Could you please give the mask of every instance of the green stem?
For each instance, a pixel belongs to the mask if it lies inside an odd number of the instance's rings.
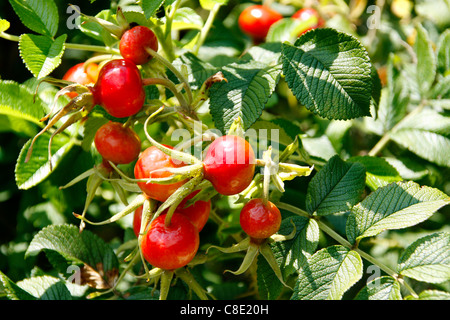
[[[189,110],[190,110],[189,106],[186,100],[183,95],[179,93],[174,83],[171,81],[167,79],[157,78],[147,78],[142,80],[142,82],[144,86],[153,85],[162,85],[168,88],[175,96],[179,102],[182,109],[182,113],[187,114],[189,114]]]
[[[367,253],[355,247],[349,242],[335,231],[323,222],[317,219],[315,219],[318,224],[319,228],[340,244],[348,249],[356,251],[361,257],[373,264],[376,265],[387,274],[389,275],[398,281],[407,288],[414,297],[419,297],[410,286],[393,270],[379,261],[375,258]],[[314,218],[313,216],[309,215],[306,211],[285,203],[277,203],[277,208],[284,209],[298,215],[303,217]]]
[[[182,82],[187,94],[189,104],[191,104],[193,100],[192,92],[189,83],[185,77],[175,68],[171,62],[167,60],[156,52],[150,48],[146,48],[147,52],[153,56],[153,58],[154,58],[164,65],[175,74],[176,77]]]
[[[386,132],[374,147],[369,151],[368,155],[371,156],[376,156],[385,146],[389,141],[390,139],[390,135],[396,131],[403,123],[422,111],[425,105],[425,101],[422,101],[421,104],[406,116],[387,132]]]
[[[202,29],[201,30],[199,39],[197,43],[194,51],[195,55],[197,55],[199,51],[199,50],[205,41],[210,29],[219,10],[221,6],[221,4],[215,4],[210,12],[208,17]]]
[[[71,43],[65,43],[64,45],[66,49],[80,50],[97,52],[99,53],[116,54],[120,54],[120,52],[116,49],[105,47],[104,46],[90,45]],[[20,37],[3,32],[0,32],[0,37],[5,39],[8,40],[18,42],[20,41]]]

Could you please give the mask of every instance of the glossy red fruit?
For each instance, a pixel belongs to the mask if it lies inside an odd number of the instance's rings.
[[[163,178],[173,174],[167,171],[153,172],[154,170],[168,168],[175,168],[183,166],[185,165],[182,163],[174,162],[172,158],[153,145],[142,152],[135,165],[134,174],[136,179]],[[154,183],[138,182],[138,185],[143,192],[150,198],[163,202],[181,186],[187,181],[183,180],[172,184],[160,184]],[[171,148],[171,146],[165,146]]]
[[[193,259],[197,252],[199,245],[199,233],[195,226],[190,222],[188,218],[179,213],[175,212],[171,218],[170,226],[165,227],[165,214],[158,217],[152,222],[147,232],[143,237],[141,247],[144,258],[153,266],[166,270],[172,270],[180,268],[188,264]]]
[[[210,181],[218,193],[225,195],[233,195],[241,192],[250,184],[253,178],[255,170],[255,154],[250,144],[244,139],[238,136],[231,135],[227,135],[218,138],[213,141],[208,148],[203,162],[205,178]]]
[[[243,230],[246,234],[255,239],[265,239],[276,233],[279,230],[281,222],[281,215],[279,209],[269,200],[265,205],[263,199],[257,198],[251,200],[245,204],[240,213],[240,223]]]
[[[62,79],[65,80],[74,82],[83,85],[95,84],[97,80],[99,72],[99,67],[96,63],[91,63],[85,68],[85,63],[78,63],[70,68],[64,75]],[[74,98],[78,94],[74,92],[70,92],[66,94],[71,98]]]
[[[186,197],[177,207],[176,212],[184,215],[189,218],[189,219],[197,228],[199,232],[201,231],[206,224],[208,220],[211,208],[211,201],[209,200],[206,201],[200,200],[197,201],[191,205],[186,207],[186,204],[188,200],[193,198],[199,191],[195,191]]]
[[[314,24],[309,28],[305,30],[300,34],[302,34],[312,29],[320,28],[324,26],[325,25],[325,21],[321,18],[319,14],[315,9],[311,8],[302,8],[292,15],[292,18],[297,19],[304,21],[308,20],[309,19],[313,16],[315,16],[318,22]]]
[[[144,64],[151,60],[152,56],[144,49],[147,47],[155,51],[159,50],[158,49],[158,41],[156,36],[150,28],[143,26],[135,26],[123,34],[120,41],[119,48],[121,55],[126,59],[132,60],[135,64],[140,65]]]
[[[142,84],[142,80],[140,72],[136,65],[129,60],[123,59],[118,59],[107,62],[101,69],[97,81],[92,89],[95,103],[102,106],[111,116],[118,118],[128,117],[133,115],[140,111],[145,101],[145,92]]]
[[[138,158],[141,148],[141,142],[139,137],[131,127],[125,127],[120,123],[110,121],[99,128],[96,133],[94,140],[96,148],[104,160],[110,161],[116,164],[126,164],[130,163]]]
[[[284,17],[281,14],[267,6],[261,5],[251,5],[242,11],[238,19],[238,23],[242,31],[253,38],[258,40],[262,40],[266,37],[269,30],[270,26]]]

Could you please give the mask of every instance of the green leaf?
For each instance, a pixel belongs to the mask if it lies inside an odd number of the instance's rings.
[[[39,121],[44,114],[44,108],[40,99],[34,100],[34,93],[27,87],[25,85],[19,84],[13,81],[6,80],[0,81],[0,115],[2,115],[15,118],[25,120],[41,127],[43,124]]]
[[[173,18],[172,25],[172,30],[176,30],[193,29],[201,30],[203,26],[203,21],[201,17],[191,8],[187,7],[182,7],[177,10]]]
[[[7,30],[8,28],[9,30],[10,25],[9,21],[8,21],[4,19],[0,19],[0,32],[3,32]]]
[[[448,156],[450,148],[450,117],[438,113],[432,110],[426,109],[416,115],[403,121],[400,126],[397,127],[395,131],[390,134],[390,138],[395,142],[421,157],[442,166],[450,167],[450,157]]]
[[[344,293],[362,277],[363,269],[363,264],[361,258],[357,252],[348,249],[342,246],[332,246],[322,249],[317,252],[308,260],[306,265],[301,269],[291,299],[294,300],[337,300],[341,299]]]
[[[39,79],[49,75],[54,69],[60,65],[62,56],[64,52],[67,35],[63,35],[54,40],[46,36],[27,34],[22,34],[20,37],[19,44],[20,54],[26,66],[35,77]]]
[[[223,67],[222,71],[227,81],[213,84],[210,90],[210,111],[216,127],[224,133],[227,132],[232,123],[239,117],[243,120],[244,126],[244,130],[248,129],[260,116],[268,99],[274,91],[280,75],[281,71],[278,67],[268,66],[262,63],[254,61],[243,63],[233,63],[227,66]]]
[[[365,186],[365,169],[363,165],[357,162],[351,163],[347,163],[341,159],[336,155],[331,158],[327,163],[311,180],[308,186],[306,198],[306,209],[310,214],[325,215],[346,211],[359,201]]]
[[[295,42],[294,46],[286,43],[282,44],[282,51],[283,71],[287,84],[298,100],[312,112],[322,117],[332,119],[350,119],[365,116],[370,116],[370,103],[372,91],[371,63],[367,52],[358,40],[352,36],[332,29],[325,28],[312,30],[303,35]]]
[[[300,128],[291,122],[287,120],[282,118],[274,119],[269,121],[265,120],[259,120],[254,123],[246,132],[246,136],[252,138],[254,133],[255,140],[257,139],[259,143],[263,143],[267,140],[267,145],[274,145],[281,144],[286,146],[292,143],[298,135],[302,133]],[[274,150],[275,153],[278,150]]]
[[[0,270],[0,283],[1,287],[0,288],[4,290],[6,293],[7,298],[11,300],[36,300],[36,297],[35,297],[25,290],[16,284],[2,272]]]
[[[228,0],[201,0],[199,1],[202,8],[206,10],[212,10],[215,5],[226,5],[228,2]]]
[[[50,276],[38,276],[36,277],[28,278],[16,283],[17,285],[37,298],[41,300],[72,300],[72,297],[69,291],[64,282],[57,278]]]
[[[33,31],[43,35],[46,35],[51,37],[55,36],[58,28],[59,19],[58,14],[58,8],[53,0],[8,0],[16,13],[24,25]]]
[[[218,71],[218,69],[210,64],[201,60],[191,53],[187,52],[176,59],[173,64],[179,71],[184,65],[187,69],[187,73],[188,75],[187,80],[192,89],[195,90],[199,89],[202,85],[207,79]]]
[[[141,2],[141,6],[147,19],[150,19],[156,12],[161,6],[165,1],[163,0],[142,0]]]
[[[436,74],[436,61],[435,56],[431,42],[427,31],[422,25],[418,24],[416,28],[417,33],[417,37],[415,43],[415,50],[417,58],[416,73],[416,81],[420,84],[419,88],[423,96],[426,96],[434,81]]]
[[[51,252],[54,259],[56,253],[69,262],[79,265],[83,265],[80,269],[81,273],[79,279],[81,285],[87,284],[96,288],[108,288],[113,285],[115,280],[117,279],[119,262],[112,248],[99,237],[88,230],[84,230],[80,233],[79,228],[73,225],[51,225],[43,229],[36,234],[32,240],[24,256],[37,255],[41,251],[45,251],[47,255]],[[53,263],[57,260],[49,259]]]
[[[361,202],[352,208],[351,212],[347,219],[346,232],[349,242],[354,243],[365,237],[375,236],[385,230],[399,229],[409,227],[417,224],[427,219],[442,207],[450,203],[450,198],[440,190],[425,186],[421,187],[415,182],[410,181],[408,182],[396,182],[380,188],[375,191],[368,196]]]
[[[402,180],[402,178],[394,167],[390,164],[385,159],[377,157],[365,156],[357,156],[349,159],[346,161],[353,162],[357,162],[363,164],[366,170],[366,183],[372,190],[376,190],[377,188],[385,186],[393,182]]]
[[[75,143],[66,136],[60,134],[54,137],[51,148],[52,156],[50,160],[48,158],[48,146],[50,138],[50,134],[44,132],[36,141],[33,147],[33,152],[30,159],[26,164],[24,161],[32,140],[30,140],[23,146],[18,158],[15,169],[15,175],[16,183],[19,189],[25,190],[37,185],[49,176],[52,173],[50,163],[52,162],[53,169],[56,168],[63,158]]]
[[[406,248],[402,255],[400,256],[398,266],[398,272],[402,275],[421,281],[432,283],[441,283],[450,280],[450,232],[439,232],[420,238]]]
[[[450,70],[450,29],[446,29],[440,36],[438,41],[437,48],[437,68],[440,73],[444,75],[448,71]]]
[[[397,280],[389,276],[382,276],[371,281],[359,292],[355,298],[355,300],[402,300],[400,289],[400,285]]]
[[[415,298],[411,296],[406,297],[405,299],[410,300],[442,300],[440,301],[446,300],[450,300],[450,293],[438,290],[424,290],[424,291],[420,293],[418,299]]]

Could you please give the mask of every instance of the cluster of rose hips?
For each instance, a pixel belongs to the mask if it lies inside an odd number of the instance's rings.
[[[238,23],[243,32],[251,37],[254,41],[259,42],[264,41],[271,26],[275,23],[283,18],[283,15],[266,5],[251,5],[243,10],[239,16]],[[311,25],[306,29],[301,32],[298,36],[312,29],[324,27],[325,22],[314,8],[302,8],[293,14],[291,18],[303,21],[308,21],[311,17],[315,18]]]
[[[120,51],[123,58],[109,61],[100,68],[95,64],[78,64],[68,71],[63,79],[88,86],[94,105],[101,105],[109,115],[118,118],[130,117],[138,113],[144,104],[145,96],[140,71],[137,66],[148,62],[152,57],[145,48],[157,51],[158,43],[154,34],[148,27],[138,26],[124,32],[120,42]],[[150,200],[160,207],[176,192],[187,184],[189,177],[175,181],[169,180],[176,170],[189,165],[173,158],[170,153],[173,147],[156,143],[141,152],[141,141],[129,121],[125,123],[110,121],[97,130],[94,140],[95,147],[103,160],[97,169],[102,173],[113,173],[117,164],[130,164],[135,161],[134,176],[137,184],[146,200]],[[167,209],[143,223],[143,212],[148,206],[140,205],[134,212],[133,230],[140,241],[139,246],[145,260],[154,267],[164,270],[175,270],[186,266],[196,256],[199,246],[199,233],[208,221],[211,208],[211,199],[197,200],[191,204],[187,204],[201,191],[194,186],[170,213]],[[201,172],[201,181],[208,181],[214,189],[216,193],[227,196],[239,194],[247,188],[254,178],[256,162],[255,154],[250,144],[242,137],[235,135],[226,135],[214,139],[207,148],[196,172]],[[281,214],[277,207],[267,199],[255,198],[246,203],[241,211],[240,220],[243,231],[248,235],[252,243],[259,244],[280,230]],[[77,94],[69,91],[71,99],[76,99]],[[83,216],[75,215],[85,221]]]

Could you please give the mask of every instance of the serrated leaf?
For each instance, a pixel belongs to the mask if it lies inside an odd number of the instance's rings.
[[[37,233],[31,242],[24,256],[35,255],[41,251],[57,253],[66,260],[75,264],[82,264],[79,275],[80,285],[87,284],[95,288],[102,289],[108,288],[112,286],[118,275],[118,260],[112,249],[99,237],[88,230],[84,230],[80,233],[79,228],[73,225],[50,225]]]
[[[372,91],[371,63],[367,52],[358,40],[352,36],[329,28],[321,28],[312,30],[303,35],[292,45],[284,43],[282,47],[283,74],[289,87],[299,101],[311,111],[322,117],[332,119],[350,119],[365,116],[370,116],[370,103]]]
[[[150,19],[162,5],[165,1],[163,0],[142,0],[141,2],[141,6],[147,19]]]
[[[296,232],[292,239],[279,242],[273,242],[270,246],[282,273],[285,278],[294,273],[304,265],[309,257],[313,254],[317,247],[319,242],[319,228],[315,220],[297,216],[291,216],[282,221],[278,234],[287,235],[293,233],[293,223],[295,226]],[[263,299],[276,299],[284,286],[278,279],[270,265],[262,257],[257,260],[258,266],[257,272],[258,288],[260,294]]]
[[[402,180],[402,178],[394,167],[390,164],[385,159],[377,157],[365,156],[357,156],[349,159],[346,161],[352,162],[356,162],[360,163],[365,166],[366,172],[366,183],[372,190],[376,190],[377,188],[385,186],[393,182]]]
[[[28,292],[38,299],[43,300],[72,300],[72,297],[68,289],[62,280],[51,276],[39,276],[37,277],[28,278],[16,283],[19,287]]]
[[[44,115],[44,108],[40,99],[34,99],[34,93],[24,85],[11,81],[5,80],[7,81],[0,81],[0,115],[10,116],[28,121],[38,126],[42,127],[42,123],[38,120]]]
[[[218,69],[210,64],[201,60],[191,53],[187,52],[176,59],[172,64],[179,70],[181,70],[181,66],[186,66],[188,73],[187,81],[188,79],[189,84],[193,90],[198,90],[207,79],[218,71]]]
[[[281,43],[275,42],[268,43],[266,42],[258,46],[253,46],[247,50],[245,54],[242,58],[242,60],[254,60],[263,63],[267,65],[280,65],[281,49]]]
[[[398,272],[402,275],[421,281],[432,283],[441,283],[450,280],[450,232],[439,232],[423,237],[417,240],[405,249],[398,262]]]
[[[363,165],[359,163],[348,163],[340,159],[336,154],[327,163],[311,180],[308,186],[306,198],[306,209],[310,214],[325,215],[346,211],[359,201],[365,186],[365,169]]]
[[[222,71],[227,81],[214,84],[210,90],[210,110],[214,122],[217,128],[223,132],[227,132],[232,123],[239,117],[243,120],[245,130],[249,128],[260,116],[268,99],[274,91],[280,75],[281,71],[278,67],[268,66],[262,63],[253,61],[242,63],[233,63],[227,66],[223,67]]]
[[[67,35],[62,35],[55,40],[52,39],[47,36],[28,34],[21,34],[19,41],[20,54],[28,70],[38,79],[42,78],[50,74],[54,69],[60,65],[62,56],[64,52]]]
[[[416,73],[416,81],[420,84],[419,89],[423,96],[425,96],[431,87],[434,81],[436,74],[436,60],[432,45],[427,31],[422,25],[418,24],[416,28],[417,35],[414,48],[416,53],[417,58]]]
[[[355,298],[355,300],[402,300],[400,289],[400,285],[397,280],[389,276],[384,276],[371,280],[373,281],[368,282],[366,286],[359,292]]]
[[[416,115],[405,120],[397,127],[395,131],[390,133],[390,138],[395,142],[421,157],[442,166],[450,167],[450,158],[448,155],[450,151],[450,117],[438,113],[432,110],[426,109]]]
[[[344,293],[362,277],[363,265],[361,258],[357,252],[348,249],[342,246],[338,245],[328,247],[320,250],[313,255],[307,262],[307,267],[301,269],[291,299],[294,300],[337,300],[341,299]]]
[[[450,167],[450,157],[448,157],[450,149],[450,139],[442,135],[433,132],[410,128],[396,131],[395,133],[391,134],[391,139],[421,157],[442,166]]]
[[[442,207],[450,203],[450,198],[440,190],[425,186],[421,187],[415,182],[410,181],[406,182],[396,182],[380,188],[373,192],[362,201],[352,208],[351,212],[347,219],[346,232],[349,242],[354,243],[365,237],[375,236],[385,230],[400,229],[415,225],[427,219]]]
[[[58,13],[58,8],[53,0],[8,0],[16,13],[24,25],[33,31],[43,35],[46,35],[51,37],[55,36],[58,29],[59,20]]]
[[[7,298],[11,300],[36,300],[36,297],[35,297],[28,292],[26,291],[16,284],[8,277],[2,272],[0,270],[0,281],[1,287],[6,293]]]
[[[50,134],[46,133],[39,137],[33,147],[33,152],[30,159],[26,164],[24,161],[31,143],[31,139],[24,144],[18,158],[15,169],[15,177],[18,188],[24,190],[28,189],[38,184],[48,177],[52,173],[50,162],[51,161],[53,168],[56,168],[63,158],[72,147],[74,143],[67,136],[61,135],[57,135],[53,140],[51,149],[52,153],[52,156],[49,162],[48,155],[48,146],[50,138]]]

